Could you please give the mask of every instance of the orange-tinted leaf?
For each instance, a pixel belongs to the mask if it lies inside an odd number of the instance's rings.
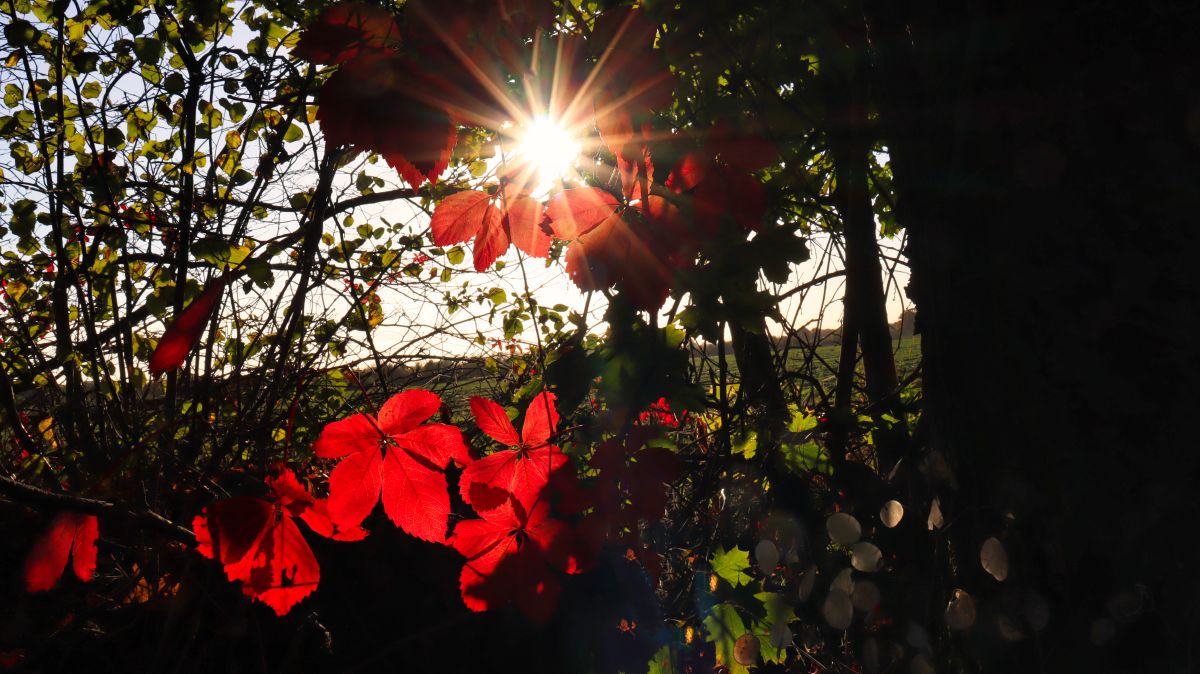
[[[551,238],[542,228],[544,209],[542,205],[532,198],[522,196],[506,200],[505,220],[512,242],[522,251],[531,256],[542,258],[547,257],[549,253]]]
[[[435,244],[441,246],[459,243],[475,238],[474,259],[475,268],[480,271],[489,267],[508,245],[507,235],[504,231],[503,215],[488,193],[476,191],[464,191],[449,196],[438,205],[431,218],[430,226]]]
[[[225,277],[220,277],[210,282],[204,292],[178,315],[164,333],[150,358],[149,366],[152,374],[157,375],[179,368],[195,346],[214,312],[225,285]]]
[[[597,188],[585,187],[564,190],[556,194],[547,202],[546,213],[555,238],[565,240],[573,240],[592,230],[614,214],[619,206],[617,199],[606,191]]]
[[[56,585],[67,564],[68,558],[72,559],[72,570],[79,579],[85,582],[90,581],[95,571],[97,554],[96,541],[98,537],[98,520],[97,516],[68,511],[63,511],[56,516],[46,531],[37,539],[26,558],[24,566],[24,576],[27,592],[47,591]]]

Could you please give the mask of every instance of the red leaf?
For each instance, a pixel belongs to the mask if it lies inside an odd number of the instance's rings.
[[[427,180],[435,181],[447,166],[456,140],[455,119],[445,110],[412,97],[423,87],[416,65],[400,57],[359,58],[343,65],[321,87],[317,117],[329,146],[352,145],[379,152],[414,189]]]
[[[544,208],[540,203],[530,197],[520,196],[507,199],[505,220],[512,242],[522,251],[531,256],[542,258],[549,256],[551,237],[542,229],[541,225],[544,218]]]
[[[316,443],[317,454],[323,456],[345,456],[330,475],[329,517],[338,528],[349,531],[356,529],[381,499],[386,513],[393,522],[412,535],[436,542],[444,542],[449,512],[449,500],[443,471],[452,460],[465,465],[472,461],[459,429],[443,424],[420,424],[436,412],[441,398],[427,391],[415,389],[396,394],[384,404],[377,421],[361,413],[328,425]]]
[[[377,6],[356,2],[346,2],[329,7],[301,32],[299,40],[292,52],[295,56],[317,63],[331,65],[341,64],[360,56],[396,48],[400,39],[400,29],[390,12]]]
[[[313,446],[314,453],[321,458],[337,458],[353,452],[359,452],[370,447],[378,447],[381,441],[380,432],[367,416],[362,414],[357,414],[326,425]]]
[[[204,556],[218,560],[231,581],[241,582],[245,594],[268,605],[279,615],[283,615],[317,588],[320,576],[319,565],[293,518],[301,517],[318,533],[341,540],[358,540],[367,534],[356,528],[340,532],[335,529],[325,512],[325,502],[311,496],[299,483],[291,471],[286,469],[267,481],[277,499],[274,503],[258,498],[238,497],[217,501],[206,507],[195,519],[193,525],[197,540],[197,549]]]
[[[277,476],[266,479],[267,484],[277,497],[281,506],[286,509],[291,516],[300,518],[316,533],[322,536],[342,541],[351,541],[360,540],[366,537],[367,531],[357,527],[343,530],[335,525],[329,517],[327,499],[316,499],[300,484],[291,470],[285,468]]]
[[[534,398],[527,407],[520,438],[500,405],[492,401],[477,397],[471,400],[472,411],[480,428],[491,437],[513,449],[499,451],[473,463],[465,469],[460,479],[460,493],[465,501],[481,511],[499,507],[511,498],[526,509],[553,496],[548,491],[554,474],[570,462],[557,446],[545,444],[555,432],[559,417],[555,407],[556,398],[553,393],[543,392]],[[574,475],[569,465],[565,470]]]
[[[468,241],[477,235],[483,227],[499,226],[500,213],[492,204],[490,195],[480,191],[463,191],[448,196],[437,206],[430,220],[431,231],[435,246],[445,246]]]
[[[446,468],[452,460],[462,466],[466,466],[473,461],[462,436],[462,432],[456,427],[445,424],[430,423],[422,425],[394,439],[397,445],[431,462],[440,469]]]
[[[63,511],[56,516],[46,531],[37,539],[25,560],[24,575],[27,591],[32,592],[47,591],[56,585],[67,564],[68,558],[72,560],[72,570],[79,579],[85,582],[90,581],[95,571],[97,555],[96,541],[98,537],[98,520],[97,516],[68,511]]]
[[[565,189],[553,196],[546,205],[546,214],[555,237],[564,240],[573,240],[592,230],[614,214],[620,205],[617,199],[606,191],[591,187]]]
[[[493,208],[489,211],[495,214],[495,218],[489,218],[485,225],[481,229],[475,240],[473,250],[473,263],[476,271],[486,271],[507,249],[510,242],[508,233],[504,225],[504,219],[497,208]]]
[[[358,527],[370,513],[379,499],[383,482],[383,463],[381,451],[376,448],[369,450],[356,452],[347,456],[335,467],[330,476],[329,483],[330,495],[328,508],[331,519],[338,526],[344,528]]]
[[[470,407],[477,424],[482,431],[495,440],[506,446],[515,446],[520,444],[520,437],[509,419],[502,406],[486,398],[476,396],[470,399]]]
[[[555,433],[559,419],[558,413],[555,407],[556,397],[554,393],[544,391],[535,397],[527,407],[522,429],[522,436],[523,444],[528,447],[537,447],[545,443]]]
[[[526,516],[520,508],[504,507],[483,513],[483,519],[461,521],[456,528],[450,544],[467,558],[460,576],[460,588],[464,603],[471,610],[484,611],[513,601],[532,620],[539,623],[548,620],[556,608],[560,589],[557,572],[576,573],[582,570],[576,550],[578,545],[570,529],[561,521],[550,519],[548,505],[540,504]]]
[[[225,285],[225,277],[220,277],[211,281],[203,293],[180,313],[164,333],[150,359],[149,365],[151,373],[156,376],[180,367],[196,344],[209,321],[218,303]]]
[[[268,605],[277,615],[282,616],[303,599],[316,590],[320,577],[319,566],[302,534],[291,518],[284,517],[270,525],[249,560],[248,577],[242,577],[244,594]]]
[[[431,219],[431,231],[435,244],[441,246],[459,243],[474,238],[474,266],[477,271],[486,270],[508,247],[510,240],[526,253],[543,258],[549,253],[549,237],[541,231],[542,207],[537,201],[519,194],[497,198],[480,191],[458,192],[444,199],[435,210]]]
[[[569,467],[569,459],[556,445],[544,445],[536,450],[501,450],[474,462],[467,467],[460,478],[460,494],[464,500],[480,512],[500,507],[511,499],[529,509],[536,503],[549,500],[552,495],[546,491],[552,482],[552,475],[565,466],[573,472],[573,468]]]
[[[441,398],[434,393],[421,389],[410,389],[394,395],[381,407],[378,420],[380,428],[385,434],[395,436],[413,430],[436,413],[441,405]]]
[[[448,489],[444,473],[404,449],[391,449],[383,459],[382,476],[382,500],[385,512],[394,523],[407,533],[423,540],[440,543],[445,541],[450,507]]]

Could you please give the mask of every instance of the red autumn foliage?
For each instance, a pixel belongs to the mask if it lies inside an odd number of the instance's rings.
[[[159,375],[179,368],[197,343],[217,306],[227,279],[223,276],[211,281],[202,294],[179,314],[164,333],[150,358],[149,365],[152,374]]]
[[[441,398],[428,391],[413,389],[395,395],[384,404],[377,417],[360,413],[327,425],[314,445],[314,453],[323,458],[344,457],[330,475],[329,515],[335,525],[348,529],[357,528],[381,499],[388,517],[404,531],[420,539],[435,542],[445,542],[450,506],[445,470],[451,460],[465,466],[472,461],[459,429],[445,424],[422,424],[440,408]]]
[[[81,581],[90,582],[95,571],[97,556],[98,520],[96,516],[70,511],[63,511],[56,516],[47,529],[35,542],[24,562],[24,576],[27,592],[40,592],[49,590],[55,586],[62,575],[70,558],[72,571]]]
[[[550,505],[540,500],[528,513],[516,501],[479,513],[483,518],[460,521],[449,543],[467,558],[460,576],[460,588],[464,604],[473,611],[484,611],[514,602],[527,617],[538,623],[545,622],[555,611],[561,590],[558,573],[576,574],[585,570],[579,554],[578,539],[567,523],[550,517]]]
[[[665,397],[660,397],[660,399],[651,405],[649,409],[639,415],[638,422],[643,425],[656,424],[673,428],[678,428],[681,422],[679,417],[672,412],[669,403]],[[682,418],[686,419],[686,410]]]
[[[391,13],[380,7],[358,2],[346,2],[327,8],[303,31],[297,44],[293,51],[294,55],[319,64],[336,65],[348,62],[360,57],[374,56],[398,48],[400,39],[400,28]]]
[[[318,120],[330,146],[351,145],[379,152],[414,189],[427,180],[435,182],[448,164],[456,139],[456,121],[445,106],[429,100],[424,92],[437,89],[423,65],[414,61],[400,51],[405,37],[400,26],[387,10],[359,3],[345,3],[328,9],[302,32],[295,54],[312,62],[339,66],[338,70],[323,84],[319,94]]]
[[[549,254],[550,238],[542,229],[543,209],[540,203],[526,195],[513,190],[504,189],[495,197],[480,191],[463,191],[447,197],[435,208],[430,224],[435,245],[444,246],[464,242],[474,238],[473,260],[476,271],[485,271],[513,243],[522,251],[534,257],[545,257]]]
[[[557,446],[547,443],[556,430],[559,417],[555,407],[556,396],[552,393],[544,392],[534,398],[527,407],[521,431],[519,435],[500,405],[485,398],[473,397],[469,403],[477,424],[488,436],[511,449],[500,450],[474,462],[465,469],[460,479],[460,492],[463,500],[481,512],[504,506],[511,501],[530,513],[536,504],[546,502],[553,498],[573,496],[575,472],[569,458]]]
[[[759,231],[766,211],[766,194],[762,183],[751,174],[770,165],[777,158],[777,151],[770,142],[751,136],[734,137],[723,125],[713,132],[704,146],[685,155],[674,168],[666,183],[667,187],[681,194],[689,195],[697,235],[707,237],[715,234],[723,217],[730,217],[744,229]]]
[[[590,491],[594,509],[581,526],[581,532],[595,553],[606,542],[618,544],[633,552],[652,575],[658,574],[661,565],[657,555],[643,544],[639,536],[639,521],[662,518],[667,502],[666,485],[679,478],[682,466],[677,454],[666,448],[650,444],[657,435],[652,428],[639,427],[631,430],[622,441],[614,438],[599,444],[588,464],[598,472]]]
[[[329,520],[324,501],[313,497],[300,485],[291,471],[284,469],[277,477],[266,480],[272,491],[272,500],[249,497],[238,497],[217,501],[207,506],[193,521],[198,551],[206,557],[220,561],[228,578],[241,584],[245,594],[267,605],[279,615],[283,615],[317,588],[320,577],[319,566],[294,519],[303,519],[316,533],[338,540],[361,540],[367,533],[359,528],[340,530]]]
[[[585,290],[597,290],[617,285],[636,307],[652,311],[657,309],[667,297],[675,270],[691,265],[695,249],[678,208],[662,197],[653,195],[623,206],[610,194],[597,188],[587,187],[561,191],[547,203],[547,218],[556,238],[572,241],[567,251],[567,272],[577,286]]]

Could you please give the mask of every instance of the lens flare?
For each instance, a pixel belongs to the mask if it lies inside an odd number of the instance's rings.
[[[537,192],[545,191],[573,172],[582,148],[580,141],[572,136],[564,127],[547,117],[537,117],[526,126],[516,149],[516,156],[537,171],[538,185]]]

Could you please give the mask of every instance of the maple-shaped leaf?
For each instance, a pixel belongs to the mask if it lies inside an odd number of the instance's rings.
[[[513,242],[521,250],[534,257],[548,256],[550,240],[540,227],[544,211],[538,202],[526,195],[503,190],[495,197],[480,191],[463,191],[449,196],[439,204],[432,215],[430,225],[435,245],[441,246],[452,245],[474,239],[473,260],[476,271],[485,271]]]
[[[98,520],[96,516],[70,511],[63,511],[54,518],[49,527],[35,542],[24,562],[24,576],[27,592],[40,592],[49,590],[56,585],[70,558],[72,571],[81,581],[90,582],[95,571],[97,556]]]
[[[180,313],[164,332],[150,358],[149,364],[151,373],[156,376],[180,367],[197,343],[217,306],[226,282],[226,277],[222,276],[210,281],[203,293],[184,309]]]
[[[325,458],[344,457],[330,475],[329,516],[334,524],[345,529],[357,528],[378,502],[382,501],[385,512],[394,523],[409,534],[433,542],[444,542],[450,508],[448,489],[444,470],[452,460],[462,465],[470,464],[471,460],[459,429],[445,424],[421,424],[439,410],[441,402],[437,395],[420,389],[412,389],[395,395],[384,404],[377,417],[359,413],[327,425],[314,445],[314,453]]]
[[[521,433],[519,435],[500,405],[483,397],[472,397],[470,405],[477,424],[486,434],[510,449],[500,450],[474,462],[465,469],[460,479],[460,493],[465,502],[481,512],[505,505],[511,499],[527,510],[560,494],[552,494],[551,490],[570,491],[574,471],[569,458],[558,447],[547,443],[556,430],[559,418],[555,405],[556,398],[553,393],[543,392],[534,398],[527,407]]]
[[[294,519],[303,519],[316,533],[338,540],[361,540],[367,533],[357,527],[340,529],[330,521],[323,500],[317,499],[301,486],[292,471],[284,468],[265,482],[271,490],[271,500],[249,497],[235,497],[210,503],[193,521],[198,550],[203,556],[220,561],[229,580],[241,583],[245,594],[267,605],[279,615],[283,615],[317,588],[320,576],[319,566]]]
[[[293,52],[297,56],[318,64],[335,65],[344,63],[359,57],[366,57],[397,48],[400,40],[400,28],[391,13],[381,7],[358,2],[344,2],[327,8],[302,31]]]
[[[518,502],[481,512],[482,519],[463,520],[456,525],[450,544],[467,559],[460,575],[460,590],[465,605],[473,611],[485,611],[514,601],[526,616],[535,622],[544,623],[555,611],[561,589],[557,574],[561,572],[570,574],[582,572],[585,568],[578,551],[578,543],[570,527],[565,522],[549,517],[549,504],[540,501],[527,514]]]

